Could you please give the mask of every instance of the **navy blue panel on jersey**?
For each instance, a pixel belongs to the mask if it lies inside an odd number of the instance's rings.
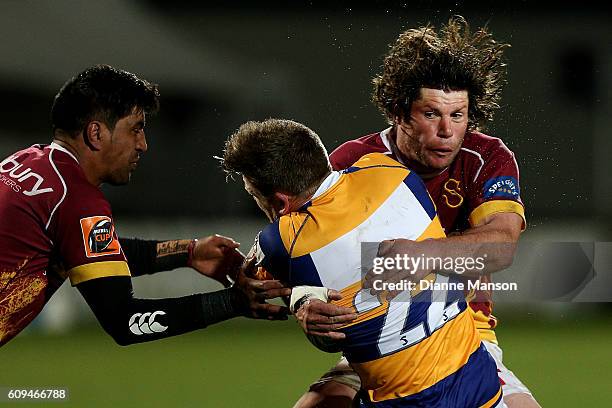
[[[410,174],[404,179],[404,183],[407,185],[418,200],[421,205],[425,210],[430,218],[430,219],[434,219],[436,215],[436,211],[435,206],[430,197],[425,185],[420,177],[414,172],[410,172]]]
[[[288,279],[290,286],[298,286],[302,285],[323,287],[323,285],[313,262],[312,257],[308,254],[291,259],[291,266],[290,275]]]
[[[500,391],[501,385],[495,371],[496,366],[491,356],[482,344],[477,350],[473,352],[464,366],[454,373],[448,376],[432,386],[416,394],[387,401],[373,402],[362,399],[361,407],[384,408],[417,407],[453,408],[460,407],[478,407],[488,403],[499,392],[497,400],[489,406],[494,406],[504,397]],[[486,372],[490,375],[482,375]]]
[[[278,220],[267,226],[259,235],[259,245],[265,256],[262,266],[276,278],[282,280],[286,279],[289,269],[289,255],[283,243],[279,229],[279,222]]]

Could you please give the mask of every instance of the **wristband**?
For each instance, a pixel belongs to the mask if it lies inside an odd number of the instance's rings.
[[[295,314],[300,309],[298,308],[312,298],[322,300],[320,301],[328,302],[328,289],[324,287],[302,286],[297,286],[292,288],[292,291],[290,299],[290,310]]]
[[[193,239],[190,243],[187,249],[188,254],[187,261],[187,265],[188,267],[192,267],[193,259],[193,254],[195,247],[196,244],[198,240],[197,239]]]

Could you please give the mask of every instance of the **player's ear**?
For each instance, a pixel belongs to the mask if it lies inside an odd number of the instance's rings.
[[[93,121],[88,123],[84,130],[83,135],[84,141],[87,146],[92,150],[100,150],[102,146],[103,137],[104,137],[103,133],[104,129],[102,123],[98,121]]]
[[[279,192],[275,192],[274,195],[273,205],[278,214],[282,216],[287,214],[290,212],[291,196]]]

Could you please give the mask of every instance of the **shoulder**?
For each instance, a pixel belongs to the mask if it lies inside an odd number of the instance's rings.
[[[347,141],[334,150],[330,155],[330,160],[334,169],[338,170],[349,167],[363,156],[363,155],[374,152],[389,152],[382,140],[380,131],[378,132]]]
[[[509,149],[501,139],[478,132],[470,132],[467,133],[462,145],[461,150],[462,154],[468,157],[471,156],[485,161],[493,160],[499,157],[504,158],[514,157],[514,153]]]
[[[374,167],[382,169],[389,168],[399,168],[404,170],[408,170],[405,166],[398,162],[387,154],[376,152],[365,154],[358,159],[352,166],[347,169],[347,173],[352,169],[358,169],[369,168]]]
[[[261,255],[271,258],[282,258],[288,255],[286,248],[283,242],[281,230],[281,224],[286,224],[279,221],[288,216],[284,216],[267,226],[257,235],[257,245],[261,252]]]
[[[63,185],[65,192],[64,197],[58,210],[61,216],[76,217],[81,218],[91,216],[111,216],[111,206],[100,189],[96,186],[92,185],[87,179],[81,167],[74,157],[58,149],[54,149],[51,158],[55,170]]]

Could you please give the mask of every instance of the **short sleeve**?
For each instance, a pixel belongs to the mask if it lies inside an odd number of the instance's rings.
[[[519,170],[514,155],[500,140],[496,139],[496,143],[489,147],[485,155],[481,156],[481,164],[476,170],[474,183],[468,192],[468,201],[469,221],[471,226],[479,225],[486,217],[496,213],[517,213],[523,220],[523,230],[526,224],[524,209],[520,194]]]
[[[116,232],[110,206],[101,193],[95,194],[85,192],[81,194],[68,194],[65,200],[59,208],[53,233],[54,245],[73,285],[97,278],[111,276],[130,276],[130,272]]]

